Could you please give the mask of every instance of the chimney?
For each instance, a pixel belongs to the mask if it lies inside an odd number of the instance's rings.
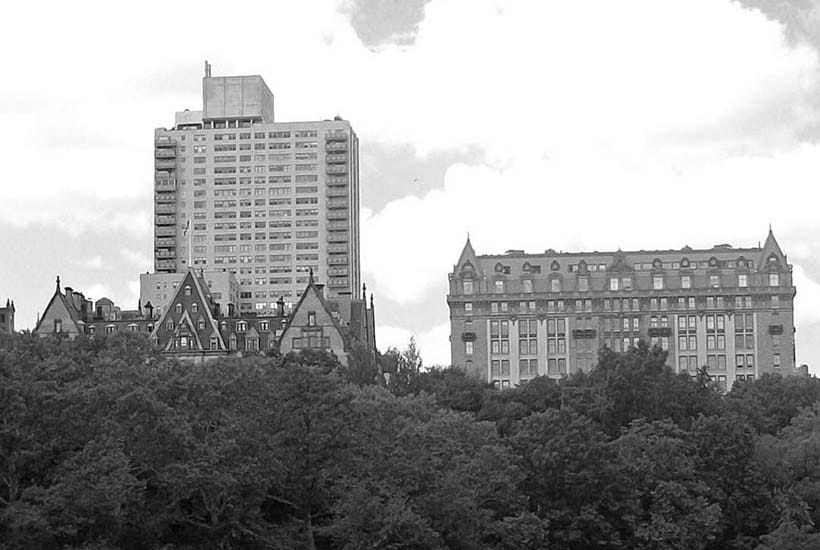
[[[211,76],[211,65],[206,59],[205,62],[205,76],[206,78],[210,78]]]
[[[275,303],[277,303],[277,315],[280,317],[284,317],[284,311],[285,305],[284,300],[282,296],[280,296],[279,300]]]
[[[73,297],[73,288],[71,287],[65,287],[65,296],[68,301],[68,303],[72,305],[74,304]]]

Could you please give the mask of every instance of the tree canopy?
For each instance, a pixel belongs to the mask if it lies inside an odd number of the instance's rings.
[[[362,357],[343,368],[332,354],[308,352],[280,357],[224,358],[198,365],[163,358],[138,335],[122,334],[95,340],[35,337],[27,334],[0,337],[0,549],[115,548],[137,549],[258,548],[293,549],[566,549],[607,548],[735,550],[820,548],[820,381],[772,376],[737,384],[724,396],[703,376],[677,375],[665,367],[665,353],[642,345],[621,354],[602,351],[596,369],[557,381],[542,377],[513,389],[499,391],[452,368],[425,370],[416,346],[387,352],[388,382]]]

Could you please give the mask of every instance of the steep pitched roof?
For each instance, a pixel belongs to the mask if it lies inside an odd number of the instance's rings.
[[[764,245],[761,251],[758,263],[758,269],[763,269],[767,264],[770,257],[775,256],[780,264],[785,266],[786,262],[786,257],[774,236],[771,226],[770,225],[768,234]]]
[[[458,261],[455,267],[455,272],[459,272],[463,267],[464,265],[469,263],[477,274],[481,274],[481,267],[468,235],[465,245],[461,253]]]
[[[209,327],[212,335],[218,338],[219,349],[224,351],[228,349],[223,339],[210,307],[211,303],[210,293],[205,290],[207,286],[201,278],[197,277],[193,269],[189,270],[180,282],[172,299],[155,326],[152,338],[158,340],[159,336],[169,317],[177,314],[173,313],[173,304],[181,302],[185,287],[191,286],[191,301],[202,304],[202,310],[197,313],[205,318],[207,331]],[[197,327],[186,308],[179,319],[175,324],[173,337],[180,335],[182,330],[188,330],[192,332],[199,349],[204,349],[201,336]],[[166,350],[172,343],[170,338],[165,346]]]
[[[51,308],[62,306],[67,312],[69,316],[69,320],[74,324],[74,326],[79,333],[83,333],[79,313],[62,292],[60,286],[60,277],[57,276],[55,292],[37,323],[33,332],[38,333],[45,318],[47,318],[47,314]],[[55,304],[60,304],[59,306]]]
[[[312,271],[311,269],[308,284],[305,290],[302,294],[299,301],[288,318],[282,332],[282,339],[290,328],[292,323],[310,291],[317,298],[325,312],[327,313],[334,327],[342,336],[347,341],[347,334],[336,318],[332,314],[333,310],[329,305],[322,294],[316,287]]]

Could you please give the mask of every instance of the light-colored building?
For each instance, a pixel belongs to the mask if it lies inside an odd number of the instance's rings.
[[[238,312],[243,313],[272,314],[280,297],[287,303],[295,303],[306,286],[311,269],[319,283],[324,284],[329,298],[357,294],[360,284],[358,139],[349,122],[338,117],[328,120],[301,122],[274,122],[274,98],[261,76],[213,77],[206,62],[202,110],[177,112],[174,127],[155,129],[155,269],[157,273],[184,273],[190,268],[234,273],[239,285]]]
[[[755,378],[767,372],[789,375],[796,373],[793,301],[796,294],[791,267],[771,231],[762,247],[736,248],[724,243],[702,251],[686,247],[679,250],[594,252],[559,252],[548,250],[541,254],[527,254],[517,249],[498,255],[476,255],[469,238],[449,278],[448,304],[450,309],[452,364],[503,388],[543,375],[558,378],[579,370],[589,370],[595,365],[599,349],[604,346],[622,352],[642,340],[668,350],[668,365],[678,371],[693,373],[702,366],[720,385],[729,388],[734,380]]]

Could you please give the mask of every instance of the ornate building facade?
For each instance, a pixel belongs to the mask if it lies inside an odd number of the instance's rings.
[[[452,364],[500,387],[508,387],[541,375],[558,378],[579,370],[589,370],[595,365],[600,347],[623,351],[643,340],[668,351],[668,365],[678,371],[693,373],[702,366],[720,385],[728,389],[734,380],[753,379],[766,372],[796,373],[793,301],[796,294],[790,265],[770,229],[763,247],[735,248],[728,244],[700,250],[688,247],[678,250],[595,252],[590,253],[546,251],[542,254],[529,254],[513,249],[501,255],[476,255],[469,238],[449,278],[448,304],[450,309]]]

